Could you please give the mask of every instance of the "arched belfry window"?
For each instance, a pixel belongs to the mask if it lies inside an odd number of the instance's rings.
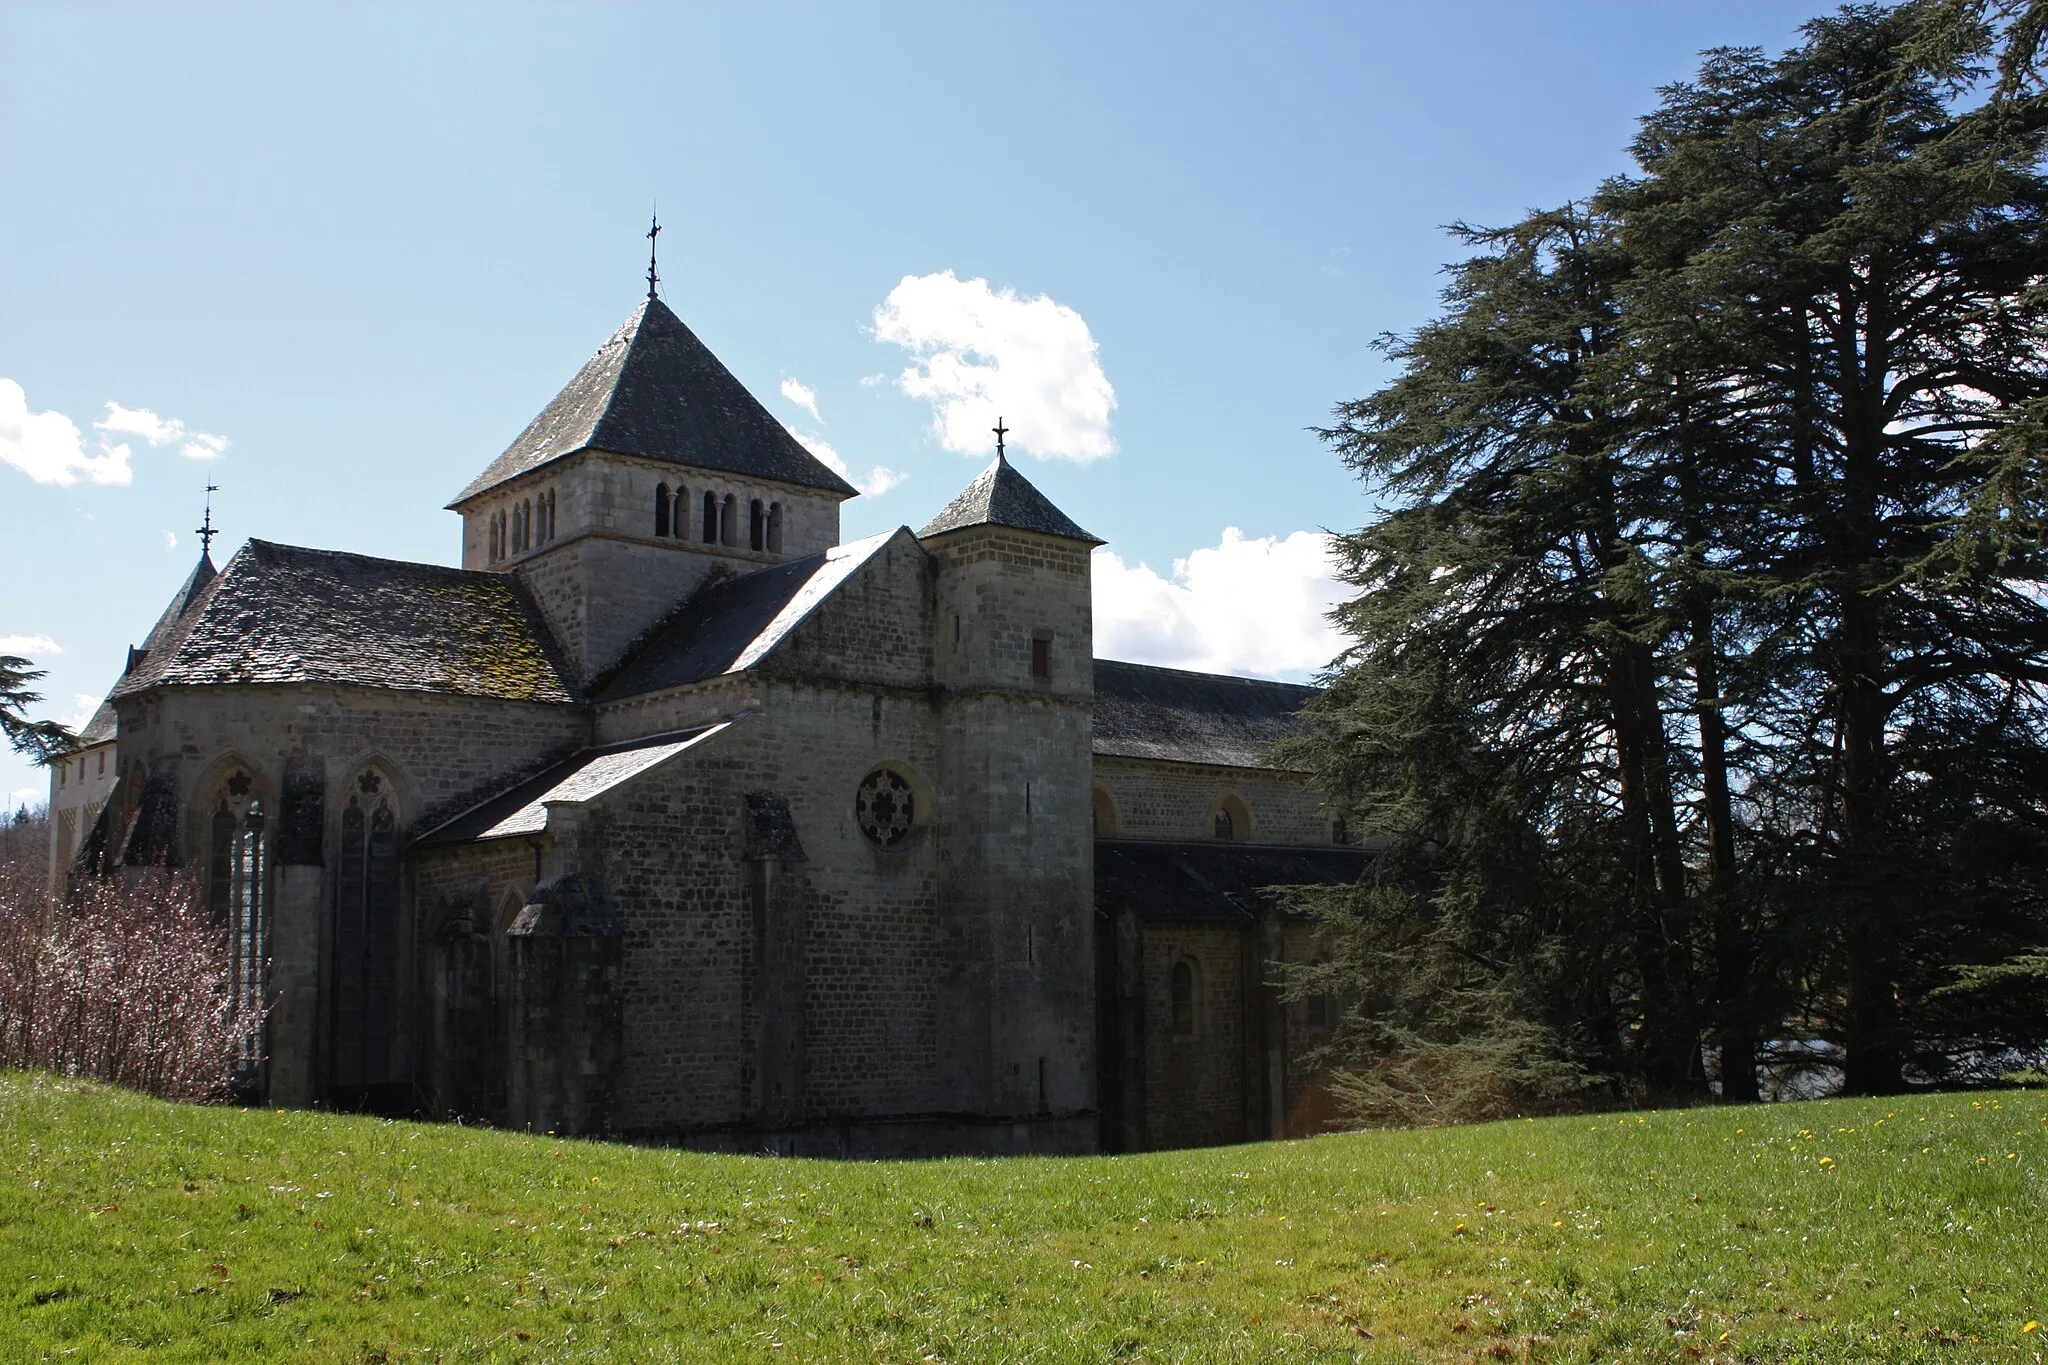
[[[720,530],[720,540],[723,545],[736,548],[738,544],[738,502],[735,495],[726,494],[721,507]]]
[[[260,1013],[265,1007],[269,954],[268,874],[265,812],[250,774],[242,768],[232,769],[215,794],[209,830],[207,902],[214,921],[225,929],[229,946],[232,1008],[239,1014]],[[235,1061],[239,1084],[260,1088],[264,1048],[260,1031],[253,1031],[242,1040]]]
[[[701,535],[703,543],[712,544],[717,542],[720,516],[719,503],[716,493],[708,490],[703,495]]]
[[[679,484],[675,492],[672,507],[672,535],[677,539],[686,541],[689,537],[690,506],[686,488]]]
[[[669,536],[671,511],[669,486],[664,482],[659,482],[656,487],[654,498],[654,536],[664,538]]]
[[[363,769],[349,784],[340,822],[339,856],[335,876],[332,1081],[336,1086],[353,1087],[392,1082],[391,1042],[401,935],[398,819],[388,779],[375,767]]]
[[[768,510],[767,531],[767,549],[772,553],[781,553],[783,546],[783,510],[779,502],[770,503]]]
[[[1173,964],[1170,976],[1170,1033],[1176,1037],[1193,1037],[1196,1033],[1198,993],[1198,981],[1194,964],[1189,959],[1181,959]]]
[[[750,508],[749,533],[749,548],[755,551],[766,550],[766,514],[763,501],[757,498],[752,500]]]

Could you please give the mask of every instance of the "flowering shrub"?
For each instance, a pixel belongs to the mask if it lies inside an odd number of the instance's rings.
[[[0,860],[0,1067],[32,1068],[95,1078],[178,1100],[218,1100],[230,1094],[238,1051],[247,1040],[260,1037],[261,1015],[232,1008],[227,937],[205,912],[189,876],[155,870],[132,882],[116,879],[90,882],[65,897],[52,896],[46,888],[46,865],[38,858]]]

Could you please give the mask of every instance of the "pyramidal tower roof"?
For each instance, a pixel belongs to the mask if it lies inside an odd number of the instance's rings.
[[[967,488],[918,533],[921,538],[982,525],[1003,526],[1100,545],[1105,542],[1085,531],[1058,509],[999,452],[994,462]]]
[[[455,508],[494,486],[582,449],[595,449],[820,489],[850,498],[858,491],[809,453],[724,366],[666,304],[651,294],[516,440],[449,505]]]

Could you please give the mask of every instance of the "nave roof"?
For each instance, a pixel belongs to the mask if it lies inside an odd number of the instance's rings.
[[[1241,767],[1273,767],[1272,745],[1303,733],[1299,710],[1318,691],[1314,687],[1229,675],[1202,673],[1097,658],[1094,665],[1095,712],[1094,752],[1103,755]]]

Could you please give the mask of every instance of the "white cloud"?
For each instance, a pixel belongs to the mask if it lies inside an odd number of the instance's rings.
[[[177,548],[178,540],[176,533],[174,531],[166,529],[163,533],[165,538],[167,551],[173,551]]]
[[[101,702],[100,698],[91,694],[77,693],[73,697],[74,705],[73,715],[64,723],[75,733],[83,729],[97,711]]]
[[[918,359],[895,380],[905,394],[932,402],[934,429],[945,449],[983,455],[994,445],[990,430],[1001,417],[1015,431],[1010,443],[1040,457],[1090,461],[1115,452],[1108,421],[1116,399],[1099,361],[1098,347],[1080,313],[1043,295],[1020,298],[1012,288],[993,290],[984,278],[961,281],[949,270],[922,276],[905,276],[874,312],[876,338],[905,348]]]
[[[36,657],[60,654],[64,652],[60,644],[47,635],[12,634],[0,636],[0,654],[17,656]]]
[[[780,390],[784,398],[808,412],[814,421],[823,422],[818,410],[815,392],[805,384],[793,378],[785,378],[781,381]]]
[[[53,411],[30,413],[24,388],[12,379],[0,378],[0,460],[19,469],[36,482],[71,486],[82,476],[101,485],[124,485],[133,482],[129,446],[101,440],[97,455],[85,452],[81,431],[69,417]]]
[[[855,478],[846,462],[830,444],[817,435],[787,428],[792,436],[816,458],[841,477],[849,480],[865,496],[878,497],[908,479],[907,474],[878,465],[873,467],[865,477]]]
[[[17,788],[9,792],[6,803],[5,814],[10,819],[19,809],[36,807],[45,803],[48,796],[47,788]]]
[[[183,422],[144,408],[128,408],[109,400],[104,418],[91,424],[98,434],[97,453],[87,454],[80,429],[68,416],[53,411],[30,413],[24,389],[16,381],[0,378],[0,460],[17,467],[38,483],[75,484],[81,476],[103,485],[132,484],[131,445],[114,441],[113,436],[135,436],[153,447],[179,443],[179,454],[190,459],[214,459],[223,454],[230,442],[215,434],[187,430]]]
[[[856,481],[856,485],[865,496],[878,497],[907,480],[908,474],[878,465],[871,469],[868,475],[863,479]]]
[[[225,437],[203,432],[188,432],[183,422],[175,418],[165,418],[146,408],[129,409],[109,400],[106,404],[107,416],[93,424],[95,429],[104,432],[138,436],[153,447],[182,442],[179,453],[187,459],[217,459],[229,445]]]
[[[109,400],[105,405],[107,409],[107,417],[93,423],[95,429],[107,432],[138,436],[153,446],[161,445],[180,439],[184,434],[184,424],[176,419],[165,419],[149,409],[129,409]]]
[[[1096,550],[1093,563],[1094,649],[1098,656],[1205,671],[1302,678],[1327,665],[1343,647],[1342,637],[1324,616],[1348,591],[1333,577],[1328,534],[1301,530],[1285,537],[1246,538],[1237,527],[1225,528],[1219,545],[1201,548],[1174,562],[1170,578],[1141,563],[1130,565],[1108,549]]]

